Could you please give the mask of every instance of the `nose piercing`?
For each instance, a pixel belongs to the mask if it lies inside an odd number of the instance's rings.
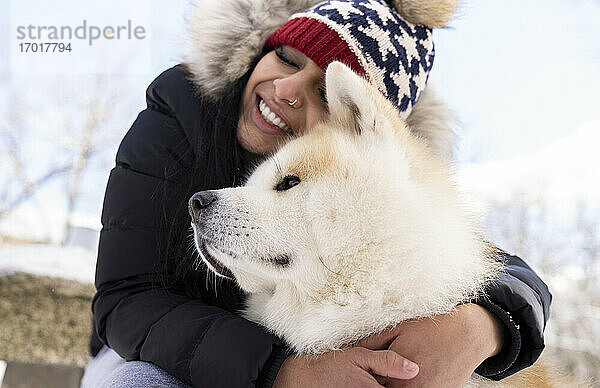
[[[289,100],[286,100],[290,106],[292,106],[297,102],[297,98],[296,98],[292,101],[294,102],[290,102]]]

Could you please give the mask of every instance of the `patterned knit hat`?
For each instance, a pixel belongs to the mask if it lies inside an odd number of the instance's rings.
[[[410,23],[405,20],[383,0],[329,0],[318,4],[305,11],[292,15],[288,21],[268,38],[265,45],[265,51],[283,45],[292,46],[305,54],[324,70],[328,64],[335,60],[343,62],[357,73],[364,76],[398,107],[403,118],[407,117],[416,103],[426,84],[434,60],[434,48],[430,29],[424,26]]]

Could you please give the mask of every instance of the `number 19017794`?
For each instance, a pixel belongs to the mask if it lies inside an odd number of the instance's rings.
[[[56,42],[52,43],[47,42],[45,43],[34,43],[24,42],[19,44],[20,51],[24,53],[29,52],[71,52],[71,43]]]

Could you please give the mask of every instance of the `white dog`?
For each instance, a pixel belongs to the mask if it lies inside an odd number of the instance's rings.
[[[234,277],[238,284],[249,295],[244,315],[280,336],[298,353],[319,353],[340,348],[405,320],[445,313],[476,296],[501,270],[492,249],[482,241],[472,220],[464,209],[452,182],[448,166],[429,149],[426,144],[411,133],[394,106],[371,85],[342,64],[333,62],[325,72],[330,117],[303,136],[289,142],[257,168],[243,187],[196,193],[189,201],[195,242],[204,262],[218,275]]]

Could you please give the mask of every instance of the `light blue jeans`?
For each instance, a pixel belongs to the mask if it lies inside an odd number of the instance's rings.
[[[102,388],[106,387],[129,388],[155,387],[174,388],[191,388],[190,386],[171,375],[162,369],[148,362],[136,361],[131,361],[127,362],[114,351],[105,345],[100,351],[88,364],[85,368],[84,374],[81,383],[81,388]]]

